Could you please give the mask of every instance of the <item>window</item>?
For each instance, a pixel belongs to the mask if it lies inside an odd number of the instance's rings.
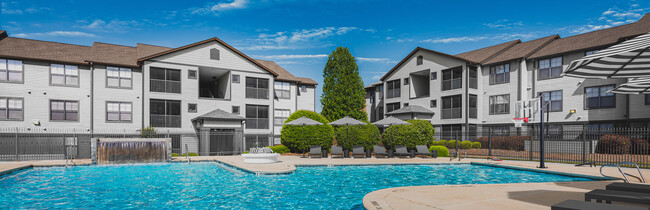
[[[154,127],[181,127],[181,101],[177,100],[170,100],[150,99],[150,125]]]
[[[188,103],[188,113],[197,113],[198,110],[197,105],[196,103]]]
[[[469,75],[469,88],[476,89],[478,88],[478,76],[477,67],[473,66],[470,66],[469,69],[468,73]]]
[[[283,124],[287,119],[290,116],[291,112],[289,109],[275,109],[274,114],[274,125],[277,126],[282,126]]]
[[[289,99],[291,98],[290,89],[290,83],[288,82],[278,82],[276,81],[274,86],[275,96],[276,98],[283,99]]]
[[[107,102],[106,105],[106,121],[109,122],[130,122],[132,119],[132,103],[130,102]]]
[[[390,103],[386,104],[386,113],[389,113],[395,110],[401,109],[400,108],[400,103],[398,102],[394,103]]]
[[[132,73],[131,69],[127,68],[109,67],[107,67],[106,76],[107,77],[106,84],[107,87],[129,88],[133,87],[132,86]]]
[[[69,65],[51,64],[50,73],[51,78],[50,83],[51,85],[70,86],[79,86],[78,68],[77,66]]]
[[[650,94],[645,94],[645,105],[650,105]]]
[[[548,102],[548,109],[543,110],[546,111],[562,111],[563,107],[562,103],[563,101],[562,91],[552,91],[548,92],[543,92],[539,94],[543,97],[541,99],[543,104],[547,104]]]
[[[21,98],[12,98],[0,97],[0,120],[23,120],[23,99]]]
[[[452,96],[442,97],[442,119],[453,119],[462,118],[462,100],[461,95],[454,95],[456,96]]]
[[[22,82],[23,80],[23,68],[22,61],[0,59],[0,82]]]
[[[442,81],[442,90],[449,90],[462,88],[462,68],[460,67],[459,67],[451,69],[445,70],[442,71],[443,76]]]
[[[470,118],[476,119],[477,117],[477,95],[472,95],[471,93],[468,97],[469,106],[468,104],[469,111],[468,116]]]
[[[539,74],[538,79],[547,79],[561,77],[562,71],[562,57],[554,57],[556,58],[546,59],[540,60],[538,65],[539,67]]]
[[[382,100],[384,96],[384,94],[383,85],[379,85],[377,90],[379,93],[379,99]]]
[[[593,87],[589,87],[585,88],[585,95],[586,99],[585,104],[587,109],[611,108],[615,108],[615,95],[612,93],[606,92],[614,88],[614,85],[607,85],[605,86]]]
[[[197,71],[195,70],[188,70],[188,79],[197,79]]]
[[[181,93],[181,70],[157,68],[153,67],[150,70],[150,91],[153,92],[176,93]]]
[[[416,65],[422,65],[423,63],[423,56],[421,55],[417,57]]]
[[[589,50],[591,51],[586,51],[585,54],[585,56],[588,56],[599,52],[601,50]]]
[[[235,83],[240,83],[240,75],[231,75],[233,76],[232,78],[232,82]]]
[[[300,85],[300,92],[307,92],[307,86],[306,85],[302,85],[301,87]]]
[[[395,80],[387,82],[387,87],[386,92],[387,98],[395,98],[400,97],[401,92],[400,85],[400,80],[398,79],[399,80]]]
[[[50,120],[57,121],[78,121],[78,112],[79,110],[78,101],[53,100],[51,100],[50,103]]]
[[[462,130],[462,125],[457,125],[459,124],[455,125],[442,125],[441,128],[442,131],[441,136],[442,140],[447,140],[460,139],[462,136],[463,135]],[[460,145],[460,142],[457,143]]]
[[[499,65],[490,67],[490,83],[491,85],[496,84],[509,83],[510,79],[509,64],[501,64],[503,65]]]
[[[378,109],[379,117],[378,115],[379,119],[377,120],[381,120],[384,119],[384,109],[383,107],[379,107]]]
[[[409,105],[409,103],[404,103],[404,107],[408,107]]]
[[[240,114],[240,107],[238,106],[232,106],[232,113],[235,114]]]
[[[433,108],[437,107],[437,100],[430,100],[430,107]]]
[[[490,114],[508,114],[509,112],[510,105],[509,94],[504,94],[506,95],[502,95],[490,96],[489,101],[489,110]]]
[[[404,78],[404,85],[409,85],[409,78]]]
[[[375,102],[375,91],[370,91],[366,93],[368,94],[367,95],[369,99],[370,103],[370,104],[374,104]]]
[[[249,129],[268,129],[269,127],[269,107],[264,105],[246,105],[246,128]]]
[[[269,97],[269,80],[267,79],[258,78],[250,77],[246,77],[246,98],[264,99],[268,99]]]
[[[210,50],[210,59],[215,60],[220,60],[220,51],[218,49],[214,48]]]
[[[431,72],[430,80],[431,79],[432,80],[436,80],[437,78],[437,72]]]

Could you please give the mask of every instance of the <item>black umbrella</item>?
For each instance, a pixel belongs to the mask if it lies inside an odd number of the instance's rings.
[[[363,125],[367,124],[363,122],[347,116],[345,117],[340,119],[329,123],[331,125],[346,125],[346,133],[349,137],[349,125]]]
[[[308,118],[304,116],[295,120],[285,123],[287,125],[293,125],[302,126],[302,133],[303,139],[302,149],[303,157],[305,157],[304,147],[305,142],[304,133],[304,126],[307,125],[323,125],[323,124],[319,122]]]

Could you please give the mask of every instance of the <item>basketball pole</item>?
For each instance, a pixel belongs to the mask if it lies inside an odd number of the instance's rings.
[[[545,165],[544,141],[544,133],[543,135],[544,129],[544,105],[541,101],[543,101],[540,99],[540,129],[539,133],[540,143],[540,166],[539,164],[538,168],[547,168]],[[532,150],[532,146],[531,144],[531,148]]]

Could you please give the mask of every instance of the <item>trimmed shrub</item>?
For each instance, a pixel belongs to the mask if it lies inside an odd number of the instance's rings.
[[[277,153],[282,154],[290,152],[289,148],[285,147],[287,146],[281,145],[278,145],[274,146],[267,146],[275,153]]]
[[[481,149],[481,142],[474,142],[471,144],[471,148],[476,149]]]
[[[172,157],[179,157],[180,155],[176,153],[172,153]]]
[[[189,156],[199,156],[197,153],[191,152],[190,151]],[[185,156],[189,153],[184,153],[179,156]]]
[[[440,140],[439,142],[438,140],[438,145],[441,146],[446,146],[447,142],[447,140]]]
[[[650,154],[650,144],[647,140],[641,139],[632,139],[632,147],[630,153],[633,154],[646,155]]]
[[[435,150],[437,151],[437,157],[447,157],[449,156],[449,152],[447,148],[445,146],[441,146],[435,145],[437,146],[431,146],[429,149],[430,153],[431,152]]]
[[[385,147],[389,149],[393,149],[395,145],[403,145],[410,149],[415,149],[415,145],[429,145],[433,142],[433,138],[434,130],[432,126],[429,121],[423,120],[408,120],[406,121],[412,124],[408,125],[392,125],[386,129],[382,136],[382,142]]]
[[[151,126],[148,126],[140,130],[140,137],[143,138],[155,138],[156,136],[156,132],[155,128]]]
[[[451,140],[447,141],[447,142],[445,146],[450,149],[455,149],[456,147],[456,140]]]
[[[352,146],[359,145],[364,146],[364,148],[369,150],[373,148],[373,145],[378,145],[380,141],[380,133],[378,127],[375,125],[373,125],[369,122],[365,125],[336,126],[335,127],[336,145],[341,145],[345,149],[352,150]]]
[[[627,154],[632,147],[630,138],[626,136],[618,135],[608,134],[602,136],[598,142],[596,149],[597,153],[606,154]]]
[[[308,151],[311,145],[319,145],[325,149],[329,149],[333,143],[334,135],[334,128],[330,125],[328,120],[321,115],[315,112],[304,110],[299,110],[289,116],[282,128],[281,135],[281,143],[288,148],[291,152],[298,153],[304,149],[304,151]],[[305,126],[303,132],[303,126],[286,125],[286,123],[297,119],[304,116],[315,121],[317,121],[324,124],[323,125]],[[303,145],[303,133],[305,142]]]
[[[472,143],[469,141],[465,140],[465,141],[460,142],[460,144],[459,144],[461,149],[471,149]]]

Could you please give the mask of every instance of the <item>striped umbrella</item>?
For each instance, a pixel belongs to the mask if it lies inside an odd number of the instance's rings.
[[[650,33],[647,33],[600,51],[596,53],[571,62],[569,66],[565,71],[563,75],[572,77],[585,78],[607,79],[612,78],[632,78],[650,76]]]
[[[620,94],[650,94],[650,77],[645,77],[647,78],[637,78],[630,81],[626,83],[622,84],[611,90],[609,92]]]

